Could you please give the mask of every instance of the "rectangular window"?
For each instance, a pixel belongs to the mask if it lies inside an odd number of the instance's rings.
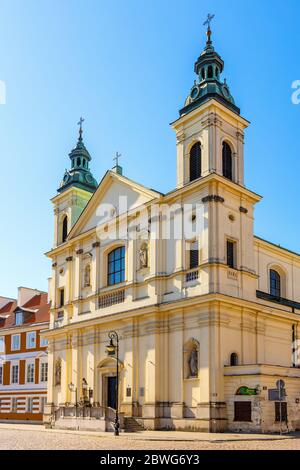
[[[190,259],[189,266],[190,269],[194,269],[194,268],[198,267],[199,261],[199,255],[198,242],[195,242],[191,244],[189,252]]]
[[[17,409],[18,401],[16,397],[12,397],[11,404],[11,411],[13,412],[17,412]]]
[[[42,337],[41,335],[40,337],[40,347],[47,347],[48,345],[48,341],[47,339]]]
[[[236,242],[234,242],[227,240],[227,265],[231,268],[235,269],[236,267]]]
[[[30,332],[29,331],[26,335],[26,347],[27,349],[31,349],[36,347],[36,332],[34,331]]]
[[[17,335],[12,335],[11,338],[11,350],[19,350],[20,348],[20,334],[15,334]]]
[[[33,409],[33,397],[28,397],[27,400],[27,405],[26,410],[28,413],[32,413]]]
[[[249,401],[239,401],[241,402],[236,401],[235,403],[234,401],[234,421],[246,422],[250,422],[252,421],[251,416],[251,402]]]
[[[0,353],[4,353],[5,351],[5,338],[4,336],[0,336]]]
[[[27,383],[34,383],[34,363],[28,363],[27,366],[27,379],[26,377]]]
[[[22,325],[24,320],[23,316],[23,312],[16,312],[15,315],[15,322],[16,326],[18,326]]]
[[[48,363],[41,363],[40,374],[40,382],[47,382],[48,378]]]
[[[18,384],[19,382],[19,366],[17,365],[12,365],[11,374],[11,383],[14,384]]]
[[[59,305],[60,307],[64,306],[65,302],[64,288],[63,288],[59,290]]]
[[[275,420],[276,422],[280,422],[280,415],[281,417],[281,422],[287,422],[287,403],[285,402],[275,402]]]
[[[3,366],[0,366],[0,385],[4,384],[3,383]]]

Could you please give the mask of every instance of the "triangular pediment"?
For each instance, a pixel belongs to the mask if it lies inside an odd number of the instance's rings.
[[[159,198],[161,193],[145,187],[121,175],[108,170],[89,202],[76,223],[70,232],[68,239],[71,239],[81,234],[89,231],[99,226],[108,218],[130,212],[152,200]]]

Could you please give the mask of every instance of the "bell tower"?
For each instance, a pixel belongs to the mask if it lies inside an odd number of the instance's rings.
[[[226,81],[221,78],[225,63],[213,47],[209,16],[206,34],[207,38],[205,48],[195,63],[194,70],[197,76],[183,107],[179,112],[179,118],[171,125],[176,132],[177,146],[177,189],[186,188],[185,195],[190,190],[197,194],[199,203],[203,203],[207,229],[202,234],[201,258],[199,264],[205,274],[206,285],[202,284],[205,293],[222,293],[237,297],[248,298],[255,295],[256,283],[253,231],[254,207],[261,197],[247,189],[244,184],[244,132],[250,123],[240,115],[240,110],[235,103]]]
[[[65,242],[69,232],[78,219],[98,185],[89,168],[91,157],[83,142],[83,131],[82,126],[84,119],[80,118],[79,124],[79,134],[77,143],[69,155],[71,162],[71,166],[70,170],[66,170],[62,181],[57,191],[58,193],[52,200],[54,207],[54,218],[55,222],[54,239],[54,247]]]
[[[194,70],[197,76],[186,100],[184,106],[179,112],[180,117],[172,124],[177,136],[177,188],[182,187],[194,180],[215,173],[225,177],[241,185],[244,185],[244,154],[243,150],[244,130],[250,123],[240,116],[240,110],[236,105],[226,80],[221,78],[224,67],[224,62],[213,46],[212,39],[212,32],[210,26],[211,17],[207,22],[208,26],[206,34],[207,38],[205,47],[195,63]]]

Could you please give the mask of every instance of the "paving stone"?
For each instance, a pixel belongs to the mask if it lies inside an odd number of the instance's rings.
[[[31,428],[25,429],[13,429],[6,426],[0,429],[0,450],[25,450],[36,449],[47,450],[71,450],[75,449],[88,450],[116,450],[120,449],[125,450],[300,450],[300,436],[287,439],[280,439],[275,436],[264,438],[264,436],[258,437],[252,436],[251,440],[245,441],[243,435],[226,435],[226,440],[218,441],[214,435],[214,440],[184,440],[177,437],[177,440],[172,440],[168,435],[164,440],[163,433],[159,433],[159,440],[154,438],[141,435],[137,435],[133,437],[123,436],[116,437],[112,435],[107,435],[103,436],[87,434],[66,433],[54,431],[42,432],[38,429]]]

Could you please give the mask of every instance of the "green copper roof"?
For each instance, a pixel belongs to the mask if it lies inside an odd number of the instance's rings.
[[[221,57],[214,49],[211,39],[211,29],[208,25],[206,46],[195,63],[194,71],[198,76],[198,82],[196,79],[185,102],[184,106],[180,111],[180,116],[188,113],[210,99],[215,99],[235,112],[239,114],[240,110],[235,104],[233,96],[231,94],[226,80],[222,81],[220,77],[224,68],[224,63]]]
[[[71,170],[66,170],[62,181],[58,190],[58,192],[62,192],[72,186],[78,187],[82,189],[86,190],[90,192],[94,192],[97,188],[98,184],[96,180],[93,176],[89,168],[89,162],[91,161],[91,157],[83,142],[82,135],[82,124],[83,120],[81,117],[79,124],[80,124],[79,135],[78,141],[74,149],[70,152],[69,157],[71,160]]]

